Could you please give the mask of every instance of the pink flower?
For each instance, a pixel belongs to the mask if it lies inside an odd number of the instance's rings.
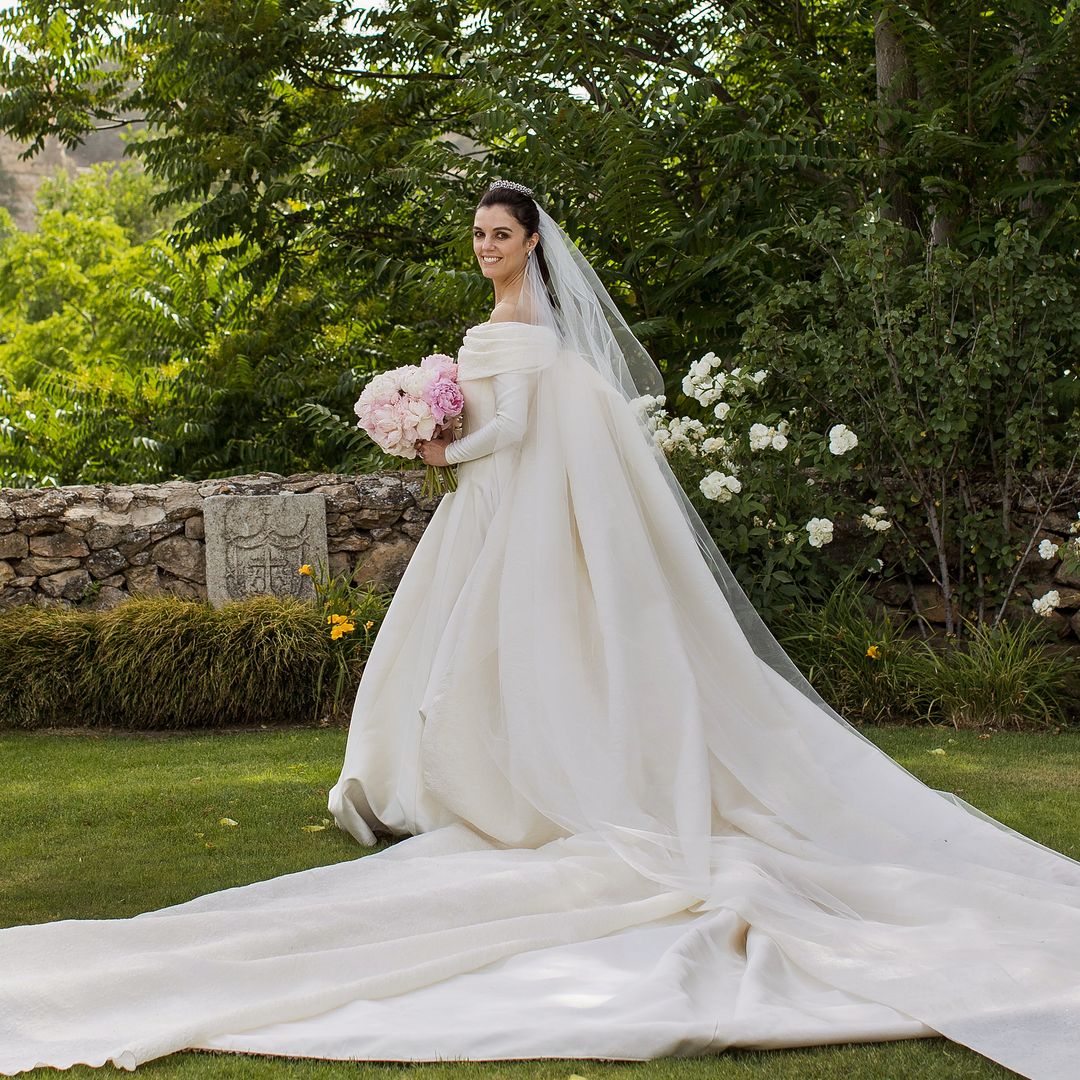
[[[432,439],[436,429],[445,420],[458,416],[464,408],[464,398],[457,384],[457,364],[446,354],[434,354],[423,359],[421,365],[408,365],[372,377],[365,386],[354,406],[358,426],[385,452],[391,455],[411,459],[418,457],[416,443]]]
[[[456,381],[457,375],[457,364],[451,357],[445,354],[437,353],[424,357],[421,361],[420,367],[425,370],[434,369],[436,380],[448,377]]]
[[[438,378],[430,384],[424,396],[431,409],[437,423],[441,424],[448,418],[454,418],[462,412],[464,405],[464,397],[456,381],[449,378]]]

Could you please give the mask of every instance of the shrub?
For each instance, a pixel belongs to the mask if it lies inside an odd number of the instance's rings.
[[[0,726],[31,728],[71,725],[136,729],[205,728],[226,726],[327,721],[338,716],[343,703],[355,689],[377,625],[385,609],[385,599],[373,590],[358,591],[359,617],[371,626],[348,645],[347,678],[341,678],[339,639],[332,639],[323,606],[288,598],[258,597],[215,607],[174,597],[136,597],[105,612],[20,607],[0,616]],[[323,676],[329,664],[339,671],[335,690]]]
[[[913,698],[927,714],[935,714],[958,729],[993,727],[1020,730],[1052,730],[1061,725],[1075,699],[1071,684],[1077,675],[1077,659],[1050,653],[1044,646],[1055,636],[1040,620],[992,625],[969,623],[967,637],[941,653],[925,642],[913,643],[921,648],[913,659],[917,680],[912,689]]]
[[[1040,619],[990,626],[969,622],[965,638],[948,637],[937,644],[906,634],[914,615],[898,626],[883,613],[871,614],[864,584],[849,573],[825,603],[814,607],[801,600],[777,631],[778,640],[825,700],[853,723],[910,723],[918,720],[967,728],[1051,730],[1068,721],[1075,708],[1075,684],[1080,678],[1080,662],[1074,657],[1054,653],[1049,647],[1054,635]]]
[[[912,722],[911,692],[916,682],[911,644],[902,634],[913,617],[898,625],[883,614],[870,614],[863,586],[852,573],[843,578],[825,602],[815,606],[800,598],[792,614],[777,629],[778,640],[807,678],[833,708],[854,723]]]

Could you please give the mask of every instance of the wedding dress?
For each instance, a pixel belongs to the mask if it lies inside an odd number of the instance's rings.
[[[75,920],[0,930],[0,1072],[111,1061],[124,1068],[184,1048],[360,1060],[567,1058],[629,1059],[945,1035],[1034,1080],[1073,1078],[1080,1044],[1080,865],[914,777],[819,701],[753,629],[729,584],[718,581],[635,413],[597,356],[541,320],[473,326],[457,355],[468,426],[448,456],[459,464],[459,488],[443,497],[419,542],[376,639],[356,701],[345,760],[329,801],[337,823],[367,844],[380,832],[411,836],[378,853],[207,895],[125,920]],[[545,216],[544,246],[559,240]]]

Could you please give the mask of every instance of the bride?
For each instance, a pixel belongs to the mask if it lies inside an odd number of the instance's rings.
[[[662,392],[659,374],[579,250],[523,186],[500,180],[483,195],[474,219],[474,253],[496,296],[490,320],[468,330],[458,358],[467,427],[462,438],[424,443],[424,461],[459,466],[458,489],[444,496],[420,540],[377,637],[356,700],[342,772],[328,799],[337,823],[367,845],[380,833],[409,837],[378,853],[211,894],[129,919],[70,921],[0,930],[0,1072],[112,1062],[124,1068],[185,1048],[357,1060],[576,1058],[630,1059],[944,1035],[1034,1080],[1071,1079],[1080,1047],[1080,864],[1016,832],[955,796],[923,785],[820,700],[754,612],[649,433],[640,400]]]

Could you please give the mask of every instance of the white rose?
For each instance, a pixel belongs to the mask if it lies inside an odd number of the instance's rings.
[[[1056,590],[1051,590],[1042,597],[1032,600],[1032,607],[1037,614],[1043,617],[1049,617],[1060,604],[1060,593]]]
[[[815,517],[805,524],[805,528],[808,532],[810,545],[819,548],[832,541],[833,537],[833,522],[829,519]]]
[[[1045,538],[1039,545],[1038,552],[1042,559],[1047,560],[1054,558],[1058,553],[1060,545],[1054,543]]]
[[[845,424],[833,425],[828,434],[830,452],[838,456],[844,454],[858,445],[858,438]]]
[[[764,449],[770,444],[773,434],[773,430],[767,426],[761,423],[754,423],[749,430],[749,443],[751,451],[756,451]]]

